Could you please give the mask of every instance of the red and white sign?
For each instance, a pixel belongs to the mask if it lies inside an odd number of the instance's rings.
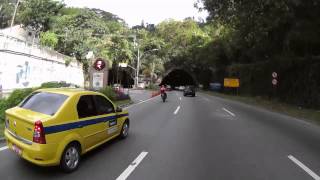
[[[102,59],[97,59],[94,64],[94,68],[98,71],[99,71],[103,70],[106,66],[106,64],[104,60]]]

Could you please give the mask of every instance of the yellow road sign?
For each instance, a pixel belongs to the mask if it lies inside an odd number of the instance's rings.
[[[240,80],[235,78],[225,78],[224,81],[224,87],[236,88],[240,87]]]

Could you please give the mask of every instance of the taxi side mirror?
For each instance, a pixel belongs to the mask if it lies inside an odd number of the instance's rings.
[[[118,107],[116,108],[116,112],[122,112],[122,108]]]

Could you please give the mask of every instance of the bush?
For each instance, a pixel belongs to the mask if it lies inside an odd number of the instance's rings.
[[[0,121],[3,121],[4,119],[5,114],[5,110],[16,106],[22,101],[30,94],[36,89],[29,88],[25,88],[27,89],[19,89],[15,90],[10,94],[9,98],[5,99],[0,99]]]
[[[113,87],[108,86],[105,88],[100,90],[99,92],[103,94],[109,98],[110,100],[115,101],[117,96],[117,95],[113,89],[111,88]]]
[[[12,108],[12,107],[16,106],[24,99],[36,89],[29,88],[25,88],[27,89],[18,89],[13,91],[10,95],[8,99],[6,99],[6,103],[8,108]]]
[[[68,87],[71,85],[65,82],[47,82],[40,85],[42,86],[39,88],[55,88]]]
[[[151,84],[147,86],[146,89],[153,90],[158,90],[159,88],[159,86],[155,84]]]
[[[7,108],[6,100],[4,99],[0,99],[0,122],[3,122],[5,117],[5,111]]]

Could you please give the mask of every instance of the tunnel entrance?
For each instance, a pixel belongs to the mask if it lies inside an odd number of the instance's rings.
[[[176,69],[172,71],[164,77],[161,83],[161,85],[170,85],[172,87],[184,86],[189,85],[196,85],[196,83],[193,77],[187,72],[181,69]]]
[[[124,70],[120,69],[110,69],[109,71],[109,75],[108,84],[111,85],[116,84],[120,84],[125,88],[131,88],[134,84],[134,80],[131,76],[130,73]]]

